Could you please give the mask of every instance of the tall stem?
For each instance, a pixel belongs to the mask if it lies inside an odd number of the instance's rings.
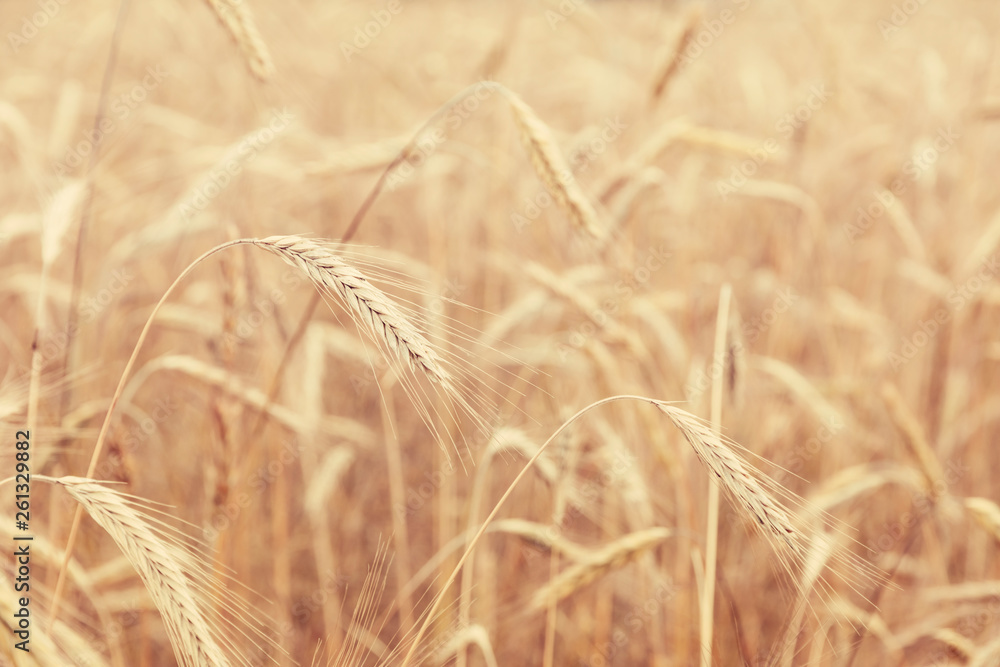
[[[402,667],[406,667],[411,663],[430,624],[437,614],[446,596],[446,592],[456,580],[465,563],[486,531],[514,490],[546,449],[561,433],[583,415],[596,407],[619,400],[635,400],[657,404],[655,399],[634,395],[618,395],[599,400],[583,408],[563,423],[539,448],[513,480],[466,547],[465,551],[438,594],[426,615],[402,663]]]
[[[700,627],[701,667],[711,667],[714,624],[714,602],[717,562],[720,486],[713,478],[709,483],[704,586],[700,608]],[[721,419],[724,377],[726,342],[731,296],[731,286],[727,283],[721,287],[717,316],[712,371],[712,386],[710,422],[717,435],[721,433]]]

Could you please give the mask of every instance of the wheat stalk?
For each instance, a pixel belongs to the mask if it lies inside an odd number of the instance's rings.
[[[355,319],[375,342],[386,346],[391,353],[413,366],[421,367],[430,379],[446,386],[451,386],[451,378],[438,356],[424,336],[386,294],[371,284],[359,270],[349,265],[325,247],[311,240],[296,236],[273,236],[263,239],[252,240],[253,244],[277,255],[306,274],[320,291],[338,295],[345,303]]]
[[[158,311],[184,278],[205,260],[215,254],[237,245],[251,244],[265,249],[304,271],[321,292],[335,294],[344,300],[351,315],[368,336],[411,364],[422,367],[430,379],[451,390],[454,386],[449,375],[428,342],[387,295],[375,287],[357,270],[316,242],[295,236],[275,236],[263,239],[248,238],[225,242],[205,252],[186,268],[165,291],[149,316],[122,374],[101,427],[88,467],[87,477],[93,476],[104,447],[114,411],[122,396],[125,386]],[[68,563],[71,558],[81,518],[82,508],[78,507],[69,531],[63,564],[58,577],[52,603],[52,619],[57,618]]]
[[[787,545],[798,560],[803,556],[802,539],[783,508],[769,495],[746,463],[721,442],[721,437],[691,414],[655,399],[633,395],[618,395],[596,401],[581,409],[565,421],[538,449],[512,481],[468,543],[464,552],[426,613],[402,662],[403,667],[411,664],[431,622],[435,618],[449,588],[455,581],[484,534],[514,490],[547,448],[563,431],[589,411],[612,402],[634,400],[653,404],[664,413],[685,436],[704,465],[718,477],[723,485],[734,497],[765,529],[772,542]],[[784,564],[788,562],[783,554],[779,556]]]
[[[682,28],[670,53],[656,77],[652,92],[652,100],[656,100],[662,95],[668,84],[680,69],[684,58],[684,53],[690,44],[695,34],[698,22],[703,17],[703,9],[699,4],[687,11]]]
[[[437,651],[436,656],[439,664],[447,664],[451,656],[463,655],[463,651],[467,646],[474,645],[481,651],[483,660],[488,667],[499,667],[490,638],[488,630],[480,624],[471,624],[464,627],[453,635],[447,643]]]
[[[924,430],[917,418],[908,407],[896,386],[887,382],[882,385],[881,393],[891,420],[901,435],[907,448],[917,461],[924,476],[928,492],[935,498],[947,488],[942,467],[927,438]]]
[[[194,584],[187,573],[200,569],[183,550],[166,542],[151,528],[149,523],[124,496],[88,479],[76,477],[63,477],[50,480],[64,488],[112,538],[138,573],[161,614],[176,657],[180,664],[193,667],[214,666],[227,666],[232,664],[220,646],[206,618],[207,606],[195,593]]]
[[[259,389],[246,385],[241,378],[223,369],[186,355],[164,355],[153,359],[136,372],[132,381],[123,392],[122,399],[125,404],[132,403],[136,393],[154,373],[163,371],[179,373],[220,391],[248,406],[264,413],[275,423],[279,424],[303,437],[307,437],[316,429],[318,433],[332,435],[364,447],[371,446],[376,440],[374,432],[366,425],[352,418],[333,415],[324,415],[316,422],[310,423],[303,419],[301,413],[283,405],[268,402],[265,394]]]

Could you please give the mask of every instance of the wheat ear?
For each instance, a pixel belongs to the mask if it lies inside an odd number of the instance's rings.
[[[629,534],[590,554],[586,561],[575,564],[567,568],[535,593],[530,604],[530,611],[535,612],[540,611],[572,594],[609,573],[626,565],[650,548],[654,547],[672,536],[673,530],[660,527],[655,527]]]
[[[429,378],[447,386],[452,379],[428,341],[386,294],[371,284],[359,270],[349,265],[325,247],[311,240],[295,236],[273,236],[264,239],[254,240],[253,244],[275,254],[304,272],[321,292],[336,294],[345,302],[355,319],[376,342],[384,345],[399,358],[424,370]]]
[[[259,79],[263,81],[268,79],[274,72],[274,66],[269,51],[258,30],[251,11],[244,0],[207,0],[208,4],[239,47],[251,72]]]
[[[739,456],[723,443],[721,437],[708,426],[689,413],[674,407],[657,402],[656,407],[667,415],[688,441],[701,463],[717,477],[721,485],[743,509],[763,527],[768,535],[788,545],[795,553],[800,553],[799,535],[786,512],[766,490],[758,477],[751,473],[751,469]]]
[[[801,537],[792,525],[788,515],[766,491],[760,481],[752,475],[749,467],[738,456],[722,443],[721,438],[691,414],[652,398],[633,395],[618,395],[596,401],[578,411],[561,425],[538,449],[515,477],[467,544],[464,552],[432,603],[415,635],[411,645],[401,664],[406,667],[412,663],[431,622],[435,618],[448,590],[463,569],[472,552],[517,486],[551,443],[571,425],[591,410],[613,402],[629,400],[651,403],[667,415],[686,437],[702,463],[718,476],[722,483],[765,529],[770,537],[775,537],[791,548],[797,558],[802,556]]]
[[[231,663],[216,640],[215,635],[206,619],[206,606],[195,593],[193,583],[185,573],[198,568],[181,549],[166,542],[152,529],[147,521],[126,498],[106,487],[87,479],[76,477],[64,477],[51,480],[65,489],[112,538],[138,573],[161,614],[178,662],[186,667],[227,666]]]
[[[652,100],[656,100],[662,95],[668,84],[678,72],[684,62],[685,53],[695,35],[699,22],[703,15],[703,10],[701,6],[694,6],[685,16],[683,25],[669,56],[664,62],[656,77],[652,90]]]
[[[533,166],[539,178],[574,224],[591,236],[597,239],[603,238],[605,234],[595,209],[577,183],[567,162],[558,148],[549,128],[520,97],[506,88],[500,87],[512,110],[521,135],[522,141],[529,155]]]

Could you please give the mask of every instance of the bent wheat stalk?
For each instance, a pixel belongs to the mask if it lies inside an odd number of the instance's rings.
[[[354,237],[368,212],[384,189],[391,175],[420,148],[420,140],[429,129],[471,94],[501,92],[511,105],[522,134],[522,138],[540,178],[556,193],[557,198],[575,224],[593,237],[606,240],[610,238],[605,228],[600,224],[594,207],[578,186],[564,158],[558,150],[549,129],[523,100],[500,84],[490,81],[482,81],[472,84],[460,91],[432,114],[384,169],[380,176],[358,208],[340,239],[340,243],[346,243]],[[320,298],[318,294],[313,296],[299,320],[282,353],[277,371],[271,381],[267,392],[268,402],[273,401],[292,353],[304,336],[308,322],[315,312]],[[552,175],[557,177],[551,187],[547,179]]]
[[[752,472],[752,468],[722,442],[722,438],[691,414],[656,399],[634,395],[617,395],[591,403],[566,420],[538,449],[513,480],[467,545],[463,554],[435,598],[413,640],[409,650],[402,662],[402,667],[410,665],[432,620],[436,617],[449,589],[453,585],[476,546],[514,490],[549,446],[566,429],[589,411],[609,403],[624,400],[633,400],[652,404],[669,417],[692,446],[698,458],[719,480],[722,485],[735,499],[739,508],[744,510],[763,527],[773,546],[779,548],[783,545],[790,547],[792,558],[801,559],[805,540],[793,525],[788,515],[778,502],[768,494],[763,485]],[[785,553],[779,559],[787,568],[792,566]]]
[[[356,325],[378,344],[388,356],[394,355],[412,366],[420,366],[429,378],[447,390],[453,389],[450,377],[429,342],[387,295],[369,282],[364,275],[318,242],[295,236],[273,236],[264,239],[246,238],[223,243],[202,254],[183,271],[166,290],[147,320],[123,372],[105,417],[85,477],[92,478],[103,450],[114,412],[143,345],[159,310],[181,281],[210,256],[237,245],[253,245],[273,253],[305,272],[316,288],[324,294],[332,294],[342,299]],[[51,619],[55,623],[65,582],[67,565],[72,555],[83,509],[81,505],[75,512],[68,539],[63,562],[53,596]]]

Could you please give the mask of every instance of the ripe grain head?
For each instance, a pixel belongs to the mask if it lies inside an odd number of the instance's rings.
[[[786,545],[794,555],[802,555],[801,537],[785,509],[768,492],[748,464],[731,449],[722,443],[722,439],[707,425],[689,413],[658,401],[656,405],[682,433],[703,465],[709,470],[745,514],[761,526],[765,534],[776,546]]]
[[[54,481],[80,503],[95,522],[106,530],[141,577],[162,616],[178,662],[187,667],[226,666],[233,664],[224,650],[217,631],[213,629],[208,619],[211,603],[191,578],[191,573],[201,569],[192,559],[192,555],[158,535],[151,524],[125,496],[90,480],[76,477],[63,477]]]
[[[355,322],[365,334],[395,357],[414,367],[418,367],[433,381],[447,388],[452,386],[451,377],[437,353],[422,333],[384,292],[376,287],[357,269],[317,242],[299,236],[273,236],[267,238],[254,240],[253,244],[279,256],[288,263],[302,270],[322,293],[337,296],[347,308]]]
[[[593,205],[580,188],[569,165],[557,145],[550,129],[527,103],[517,95],[505,88],[501,88],[512,110],[521,135],[522,141],[539,178],[576,227],[596,239],[604,238],[605,232]]]

